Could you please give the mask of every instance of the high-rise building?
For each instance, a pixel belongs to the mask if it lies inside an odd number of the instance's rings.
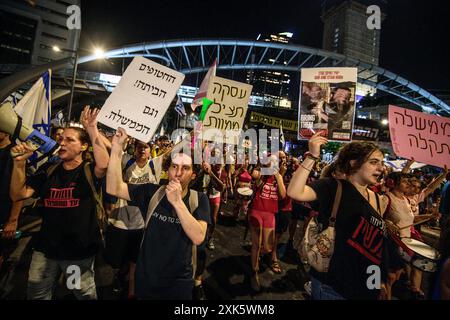
[[[379,65],[380,41],[380,29],[370,29],[367,25],[367,21],[370,15],[366,12],[369,5],[377,5],[381,10],[381,21],[384,20],[383,7],[384,1],[380,1],[372,0],[368,1],[360,0],[356,1],[352,0],[328,0],[322,2],[323,9],[322,20],[324,22],[323,43],[323,49],[339,53],[358,60],[375,65]],[[369,86],[358,83],[357,90],[357,95],[365,95],[368,93],[375,93],[375,89]],[[376,76],[370,71],[363,71],[358,75],[376,82]]]
[[[246,79],[247,83],[252,84],[254,96],[262,99],[264,106],[273,107],[291,108],[290,91],[290,75],[287,73],[282,71],[268,70],[252,70],[247,73],[247,77]],[[290,43],[293,34],[289,32],[281,32],[281,33],[264,36],[259,35],[256,41],[274,42],[286,44]],[[266,57],[266,61],[262,61],[261,63],[274,63],[273,59]],[[255,63],[253,54],[251,64]]]
[[[72,12],[67,13],[67,8],[72,5],[80,6],[81,0],[0,0],[0,63],[11,64],[28,64],[35,65],[47,63],[51,61],[62,59],[72,54],[65,52],[56,52],[52,50],[53,46],[66,49],[73,50],[77,50],[81,29],[73,29],[69,30],[67,26],[67,21]]]

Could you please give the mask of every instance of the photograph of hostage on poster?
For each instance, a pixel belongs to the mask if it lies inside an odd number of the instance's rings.
[[[301,72],[300,102],[298,118],[299,127],[298,136],[299,139],[309,139],[314,133],[319,132],[332,141],[351,141],[355,114],[355,96],[357,76],[357,68],[303,68]]]

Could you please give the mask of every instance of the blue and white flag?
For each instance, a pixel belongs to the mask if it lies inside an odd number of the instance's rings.
[[[50,135],[51,105],[51,70],[47,70],[38,80],[18,103],[14,107],[15,112],[22,118],[22,122],[48,136]]]
[[[186,113],[184,105],[180,97],[178,96],[177,96],[178,98],[175,107],[175,111],[182,117],[186,116]]]
[[[280,135],[279,140],[282,146],[283,151],[285,147],[285,139],[281,123],[280,125]]]

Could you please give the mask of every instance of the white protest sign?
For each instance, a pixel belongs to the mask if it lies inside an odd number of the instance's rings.
[[[206,114],[203,124],[203,134],[202,139],[205,140],[237,145],[239,140],[238,138],[242,129],[244,120],[246,115],[249,101],[252,89],[252,85],[247,84],[215,76],[211,78],[207,94],[207,98],[213,101]]]
[[[185,75],[143,57],[135,57],[126,70],[117,86],[106,101],[98,116],[98,121],[114,129],[121,127],[125,129],[128,135],[145,142],[149,141],[153,136],[162,119],[175,96],[177,91],[184,79]]]

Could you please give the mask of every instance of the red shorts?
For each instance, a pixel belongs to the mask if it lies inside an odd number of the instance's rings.
[[[210,198],[209,199],[211,205],[220,205],[221,198],[219,195],[218,197]]]
[[[253,227],[260,228],[272,229],[275,228],[275,214],[271,212],[267,212],[256,210],[251,210],[249,217],[249,222]]]

